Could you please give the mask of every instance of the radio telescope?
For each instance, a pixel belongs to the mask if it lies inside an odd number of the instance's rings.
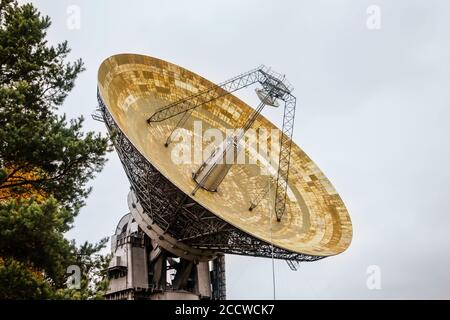
[[[93,117],[105,123],[131,185],[128,200],[130,212],[121,219],[112,240],[113,259],[108,270],[110,285],[107,295],[109,299],[225,299],[225,265],[224,254],[235,254],[287,260],[291,269],[296,269],[301,261],[314,261],[343,252],[350,244],[352,236],[351,220],[344,204],[337,192],[319,168],[292,139],[296,102],[292,87],[285,77],[264,66],[248,71],[219,84],[215,84],[196,74],[179,66],[156,58],[134,54],[119,54],[107,58],[101,65],[98,72],[98,95],[99,107]],[[235,96],[232,92],[256,85],[256,94],[260,102],[254,109]],[[283,121],[281,131],[260,113],[265,106],[278,109]],[[203,150],[199,161],[177,161],[178,149],[196,152],[196,148]],[[211,140],[204,138],[212,128],[226,138],[211,149]],[[257,133],[258,142],[253,145],[244,145],[249,132]],[[236,160],[238,153],[246,159],[244,163],[229,160]],[[267,146],[267,153],[261,154],[261,146]],[[277,132],[263,136],[262,132]]]

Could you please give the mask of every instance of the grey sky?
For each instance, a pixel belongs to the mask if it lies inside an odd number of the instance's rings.
[[[96,108],[96,72],[102,60],[111,55],[124,52],[147,54],[181,65],[214,81],[221,81],[263,63],[287,75],[299,100],[294,139],[322,169],[340,193],[350,213],[354,228],[353,243],[345,253],[316,262],[302,264],[300,271],[292,272],[283,260],[275,262],[277,298],[296,299],[323,298],[450,298],[450,214],[449,170],[450,100],[450,1],[401,0],[391,1],[360,0],[320,1],[143,1],[58,1],[33,1],[41,11],[53,19],[48,39],[53,43],[67,39],[72,49],[71,58],[83,57],[87,70],[79,78],[63,109],[71,117],[83,114],[86,118],[86,129],[106,132],[103,124],[91,120],[90,113]],[[94,189],[68,237],[83,241],[95,241],[112,233],[120,217],[127,212],[126,199],[129,185],[116,154],[112,153],[104,171],[91,183]],[[228,297],[237,299],[272,298],[271,262],[267,259],[227,256],[227,281]],[[369,30],[366,25],[367,7],[377,4],[381,10],[381,30]],[[381,290],[368,290],[366,268],[377,264],[381,269]],[[77,5],[81,11],[80,30],[70,30],[67,26],[67,7]],[[276,123],[281,124],[281,112],[276,110],[263,113]]]

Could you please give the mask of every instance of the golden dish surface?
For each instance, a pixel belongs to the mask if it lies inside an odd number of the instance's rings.
[[[141,154],[168,179],[187,195],[220,218],[250,235],[286,250],[309,255],[328,256],[343,252],[350,244],[352,237],[352,224],[345,205],[333,186],[313,161],[296,144],[292,143],[288,191],[285,214],[279,223],[273,213],[273,198],[263,200],[253,211],[249,211],[249,205],[260,191],[263,184],[269,179],[267,175],[261,175],[260,166],[268,164],[234,164],[216,192],[199,189],[193,197],[191,193],[196,186],[191,174],[200,166],[196,163],[186,164],[175,164],[171,157],[172,151],[176,144],[172,143],[166,149],[164,142],[175,127],[181,115],[163,121],[148,124],[146,120],[161,107],[214,85],[213,83],[194,73],[174,64],[156,58],[134,54],[120,54],[109,57],[101,64],[98,74],[98,85],[99,93],[117,125]],[[202,131],[215,127],[223,131],[241,126],[254,109],[232,94],[196,108],[183,127],[194,138],[194,121],[202,121]],[[274,125],[260,114],[253,127],[257,128],[276,129]],[[203,141],[204,147],[209,143]]]

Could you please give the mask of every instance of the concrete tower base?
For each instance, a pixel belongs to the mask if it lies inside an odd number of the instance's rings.
[[[205,252],[190,248],[167,235],[155,225],[143,211],[132,190],[128,198],[130,212],[120,220],[115,233],[111,238],[111,250],[113,256],[108,269],[109,285],[106,295],[106,299],[115,300],[134,300],[139,299],[162,300],[190,300],[209,299],[222,300],[226,298],[225,283],[225,264],[224,255],[216,252]]]

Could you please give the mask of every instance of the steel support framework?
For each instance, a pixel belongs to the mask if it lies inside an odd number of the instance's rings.
[[[138,151],[118,127],[105,105],[98,92],[98,100],[103,119],[113,139],[113,143],[121,161],[132,188],[145,211],[151,219],[173,237],[192,247],[200,249],[216,250],[225,253],[272,258],[272,244],[251,236],[214,215],[180,190],[165,177]],[[303,261],[314,261],[324,258],[323,256],[316,256],[291,252],[281,248],[273,247],[273,257],[277,259]]]
[[[238,90],[249,86],[257,82],[261,84],[271,98],[284,100],[285,104],[284,109],[282,131],[280,134],[280,149],[277,174],[275,200],[275,212],[277,221],[281,221],[281,219],[284,214],[286,206],[288,181],[289,176],[290,156],[295,116],[296,98],[291,94],[292,88],[283,76],[274,72],[262,65],[257,68],[232,78],[218,85],[214,85],[206,89],[165,106],[156,111],[152,116],[147,119],[148,123],[164,121],[177,115],[184,113],[177,125],[177,127],[182,124],[194,109],[212,101],[218,99]],[[242,129],[244,133],[251,125],[259,114],[260,111],[252,114],[255,118],[247,121],[250,125]],[[256,199],[249,205],[251,211],[262,199]],[[166,146],[170,143],[172,132],[167,139]]]
[[[226,300],[226,286],[225,263],[225,257],[223,254],[219,254],[213,261],[212,279],[213,297],[214,300]]]

